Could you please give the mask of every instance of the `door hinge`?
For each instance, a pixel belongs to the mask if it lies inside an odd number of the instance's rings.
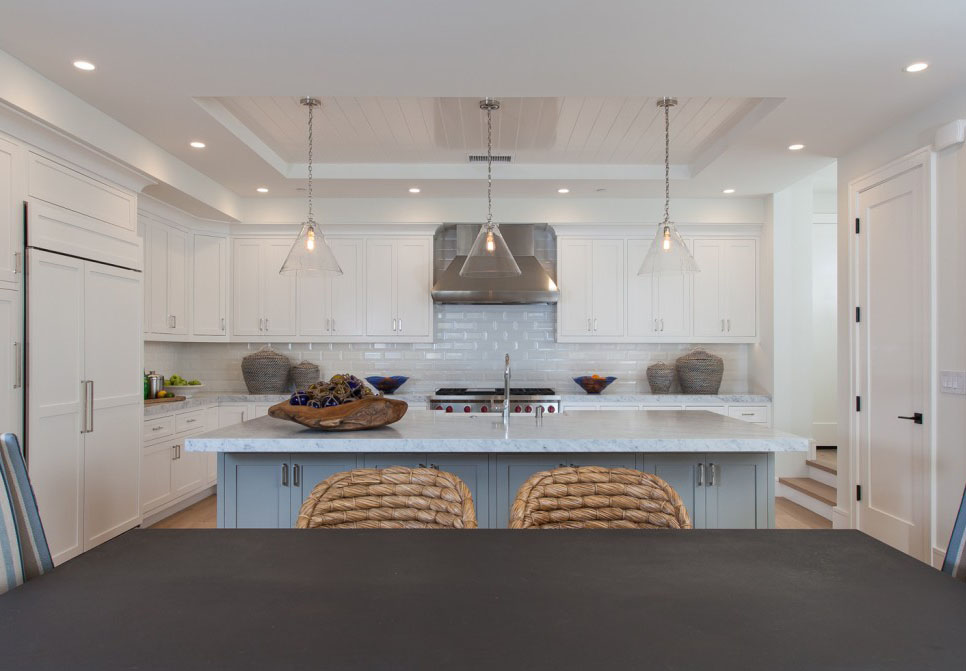
[[[855,311],[855,320],[857,323],[861,321],[861,317],[860,308],[859,306],[856,306]]]
[[[861,485],[856,485],[856,501],[861,501]]]
[[[856,412],[860,412],[861,410],[861,398],[860,396],[856,396]]]
[[[857,216],[855,219],[855,233],[858,234],[860,233],[860,220]]]

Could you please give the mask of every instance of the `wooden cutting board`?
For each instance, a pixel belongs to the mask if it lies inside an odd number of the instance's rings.
[[[173,396],[171,397],[148,399],[144,399],[144,405],[152,405],[171,402],[177,402],[186,400],[186,396]]]

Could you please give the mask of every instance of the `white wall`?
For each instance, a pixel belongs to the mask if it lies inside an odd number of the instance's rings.
[[[966,151],[961,144],[938,152],[936,166],[935,200],[936,238],[935,268],[937,279],[934,301],[936,312],[936,370],[966,370],[966,191]],[[956,119],[966,119],[966,91],[960,91],[903,120],[839,160],[838,257],[838,345],[841,361],[838,380],[839,398],[848,398],[851,363],[848,359],[849,345],[847,321],[851,312],[848,239],[854,229],[849,217],[848,184],[892,160],[932,143],[937,128]],[[966,482],[966,397],[937,393],[935,413],[931,426],[935,436],[935,450],[932,456],[932,511],[931,534],[935,561],[940,558],[947,544],[955,514]],[[842,402],[839,406],[839,496],[834,520],[837,526],[852,526],[851,468],[851,447],[848,442],[849,404]]]
[[[835,223],[817,223],[812,225],[812,347],[811,358],[812,380],[812,438],[817,446],[835,446],[837,442],[837,381],[837,260],[836,249],[837,227]]]

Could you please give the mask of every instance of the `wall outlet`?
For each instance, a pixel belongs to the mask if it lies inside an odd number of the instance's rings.
[[[966,371],[940,371],[940,390],[942,393],[966,395]]]

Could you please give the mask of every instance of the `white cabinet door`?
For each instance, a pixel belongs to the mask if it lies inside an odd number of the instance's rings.
[[[428,336],[432,334],[432,308],[431,291],[432,277],[431,242],[427,239],[400,239],[395,242],[395,277],[394,286],[396,301],[397,336],[403,338]]]
[[[651,244],[651,239],[631,239],[626,241],[627,312],[627,335],[631,337],[652,337],[658,335],[658,325],[656,313],[655,294],[656,276],[649,274],[639,276],[637,272]]]
[[[184,437],[176,439],[174,444],[176,453],[175,459],[171,463],[173,494],[175,498],[189,493],[202,487],[207,482],[207,454],[199,452],[189,452],[184,449]]]
[[[725,242],[721,240],[709,240],[695,239],[694,244],[694,256],[700,271],[694,274],[693,285],[693,334],[698,337],[725,337],[725,318],[722,307],[722,279],[721,274],[724,264]]]
[[[272,336],[287,335],[296,335],[296,282],[294,276],[278,274],[293,242],[288,239],[263,240],[261,272],[261,302],[264,325],[263,334]]]
[[[174,334],[187,334],[187,290],[188,260],[187,235],[183,232],[169,227],[166,231],[167,243],[167,258],[166,262],[167,278],[167,310],[169,317],[169,327],[167,332]]]
[[[167,245],[167,236],[166,227],[152,222],[144,222],[145,256],[145,269],[146,295],[148,315],[146,322],[148,332],[161,334],[168,332],[169,328],[167,297],[168,290]]]
[[[257,336],[262,334],[263,317],[260,304],[260,282],[262,274],[261,241],[256,239],[234,239],[233,243],[232,266],[232,333],[237,336]]]
[[[23,251],[23,204],[26,194],[24,176],[26,167],[25,157],[21,146],[0,135],[0,282],[8,284],[13,287],[19,285],[19,261],[23,258],[19,256]]]
[[[142,340],[140,330],[141,274],[136,272],[86,261],[84,272],[84,378],[91,381],[92,417],[84,437],[84,550],[89,549],[140,523],[140,449],[143,426],[143,381],[137,373],[141,366]]]
[[[690,335],[690,277],[684,273],[666,273],[654,276],[655,280],[655,287],[654,300],[656,306],[655,315],[657,322],[658,335],[662,337],[685,337]]]
[[[726,307],[724,314],[726,321],[726,335],[732,337],[757,337],[758,256],[757,251],[757,241],[753,239],[728,241],[726,251],[726,271],[725,275],[726,293],[724,300]]]
[[[250,419],[248,404],[244,405],[223,405],[218,407],[218,428],[220,428],[240,423]]]
[[[326,275],[310,275],[306,274],[298,276],[297,284],[298,334],[304,336],[327,336],[330,331],[329,327],[330,323],[328,302],[330,281]]]
[[[145,448],[142,453],[141,470],[141,506],[142,514],[164,504],[173,498],[174,487],[172,477],[172,462],[177,456],[176,442],[168,441]]]
[[[624,240],[594,240],[593,245],[592,299],[593,309],[593,336],[598,337],[607,337],[622,336],[624,332],[624,288],[626,280],[624,269]]]
[[[590,336],[592,332],[592,313],[593,241],[584,239],[564,239],[558,241],[558,284],[559,288],[558,309],[558,335],[571,336]]]
[[[227,336],[227,303],[228,257],[227,237],[199,234],[193,234],[192,269],[192,334],[199,336]]]
[[[23,400],[23,373],[24,369],[22,339],[23,330],[21,317],[22,307],[22,293],[11,289],[0,289],[0,419],[4,432],[14,433],[23,446],[22,418]]]
[[[28,389],[29,408],[26,453],[29,474],[36,496],[48,543],[55,565],[83,552],[82,526],[84,487],[83,422],[84,397],[84,260],[31,249],[28,255],[30,282],[28,305],[32,343],[27,353],[30,382]]]
[[[328,242],[344,273],[340,276],[328,275],[328,335],[337,336],[357,336],[365,333],[365,293],[364,258],[364,241],[360,239],[337,239],[328,238]],[[429,290],[427,286],[425,290],[427,295]]]
[[[394,266],[395,246],[392,240],[380,239],[368,239],[366,243],[366,334],[370,336],[392,336],[396,335],[395,294],[395,270]]]

